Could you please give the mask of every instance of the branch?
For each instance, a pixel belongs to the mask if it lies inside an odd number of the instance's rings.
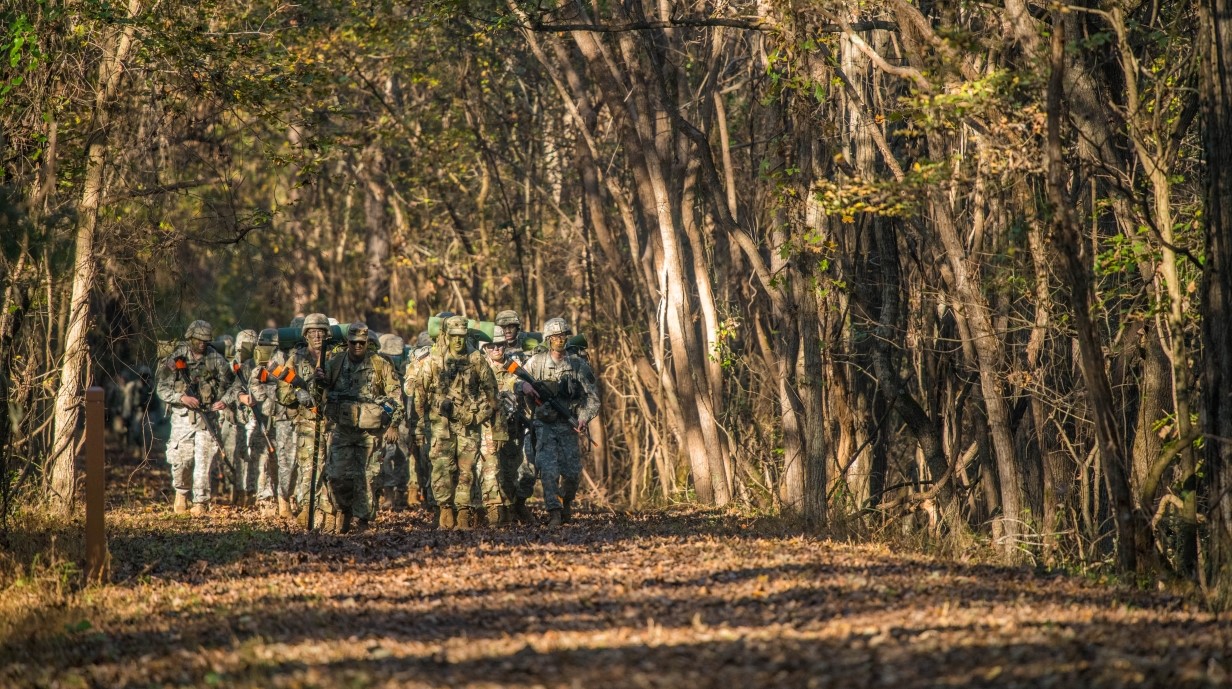
[[[203,186],[214,184],[221,181],[222,177],[211,177],[213,178],[200,179],[169,184],[143,189],[130,190],[119,194],[116,197],[107,199],[109,202],[120,199],[125,199],[138,198],[157,195]]]
[[[778,28],[776,24],[759,18],[755,19],[723,18],[719,17],[679,17],[666,20],[628,22],[617,24],[571,23],[549,24],[533,21],[528,25],[514,25],[518,28],[539,32],[557,32],[584,31],[598,33],[619,33],[633,31],[655,30],[676,27],[726,27],[756,31],[774,30]],[[897,23],[881,20],[869,20],[850,24],[847,30],[863,32],[875,30],[898,31]],[[845,29],[837,24],[826,24],[817,28],[818,33],[843,33]]]

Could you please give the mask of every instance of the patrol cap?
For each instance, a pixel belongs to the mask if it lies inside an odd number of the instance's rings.
[[[432,337],[429,335],[428,331],[423,331],[418,336],[415,343],[415,348],[427,347],[431,347],[433,343]]]
[[[347,338],[348,342],[368,342],[369,338],[369,328],[363,322],[352,322],[347,329]]]
[[[467,319],[461,316],[452,316],[445,320],[444,325],[446,334],[451,336],[456,335],[462,335],[464,336],[468,334]]]
[[[384,333],[378,338],[379,348],[379,353],[388,356],[400,356],[403,354],[404,342],[402,338],[396,334],[392,333]]]

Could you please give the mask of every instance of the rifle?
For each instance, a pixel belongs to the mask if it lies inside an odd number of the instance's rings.
[[[314,436],[312,454],[312,462],[309,486],[310,491],[308,511],[308,531],[311,532],[314,528],[317,491],[318,457],[323,435],[323,424],[321,399],[317,398],[315,407]],[[324,342],[318,353],[316,365],[317,370],[321,367],[324,348]],[[294,372],[291,368],[291,379],[295,380]],[[301,385],[306,388],[306,384],[301,381]]]
[[[590,437],[588,430],[578,430],[579,422],[577,418],[559,398],[551,393],[541,382],[537,380],[526,371],[523,365],[515,360],[511,360],[504,369],[532,386],[541,403],[545,403],[552,407],[556,412],[568,421],[571,429],[588,440],[590,444],[597,447],[597,443]]]
[[[224,444],[221,439],[219,431],[211,421],[213,412],[205,407],[199,391],[197,385],[192,382],[189,376],[187,362],[183,356],[174,358],[173,367],[177,375],[185,385],[185,393],[199,400],[200,404],[196,411],[201,414],[207,430],[217,446],[219,455],[225,466],[231,473],[233,485],[238,476],[235,468],[227,456]]]
[[[277,466],[276,450],[269,436],[269,432],[272,427],[272,417],[268,417],[264,422],[256,406],[250,408],[255,419],[262,432],[262,436],[266,445],[268,458]],[[251,391],[242,377],[238,377],[243,367],[237,362],[233,362],[232,367],[240,381],[240,385],[244,393],[252,397]],[[264,383],[268,381],[270,371],[262,365],[260,375],[260,382]]]

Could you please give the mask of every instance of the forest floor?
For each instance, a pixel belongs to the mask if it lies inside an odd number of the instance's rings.
[[[423,512],[385,514],[374,531],[346,536],[304,534],[279,521],[221,506],[204,519],[176,516],[154,495],[112,507],[108,526],[113,565],[111,585],[72,590],[70,564],[55,568],[56,555],[0,588],[0,687],[122,687],[173,686],[270,687],[790,687],[1191,687],[1232,685],[1232,623],[1167,593],[1104,585],[1084,578],[940,559],[875,545],[856,545],[802,535],[783,522],[695,508],[634,514],[584,511],[572,525],[450,532],[432,531]],[[25,533],[54,550],[53,533]]]

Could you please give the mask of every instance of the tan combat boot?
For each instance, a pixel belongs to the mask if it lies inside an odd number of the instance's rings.
[[[208,501],[194,503],[190,511],[191,515],[197,517],[205,516],[210,511],[210,504]]]
[[[557,527],[561,526],[562,522],[561,509],[553,509],[549,511],[549,516],[548,527]]]
[[[290,501],[280,496],[277,499],[277,517],[289,518],[293,517]]]
[[[456,529],[459,530],[469,530],[473,528],[472,519],[472,510],[468,507],[464,507],[457,510]]]
[[[173,513],[178,514],[188,513],[189,509],[188,496],[177,492],[173,506]]]
[[[488,526],[493,527],[498,527],[504,524],[505,507],[498,505],[492,505],[487,508],[487,516]]]
[[[439,528],[443,530],[449,530],[455,528],[455,515],[452,507],[446,506],[440,506],[439,519]]]

